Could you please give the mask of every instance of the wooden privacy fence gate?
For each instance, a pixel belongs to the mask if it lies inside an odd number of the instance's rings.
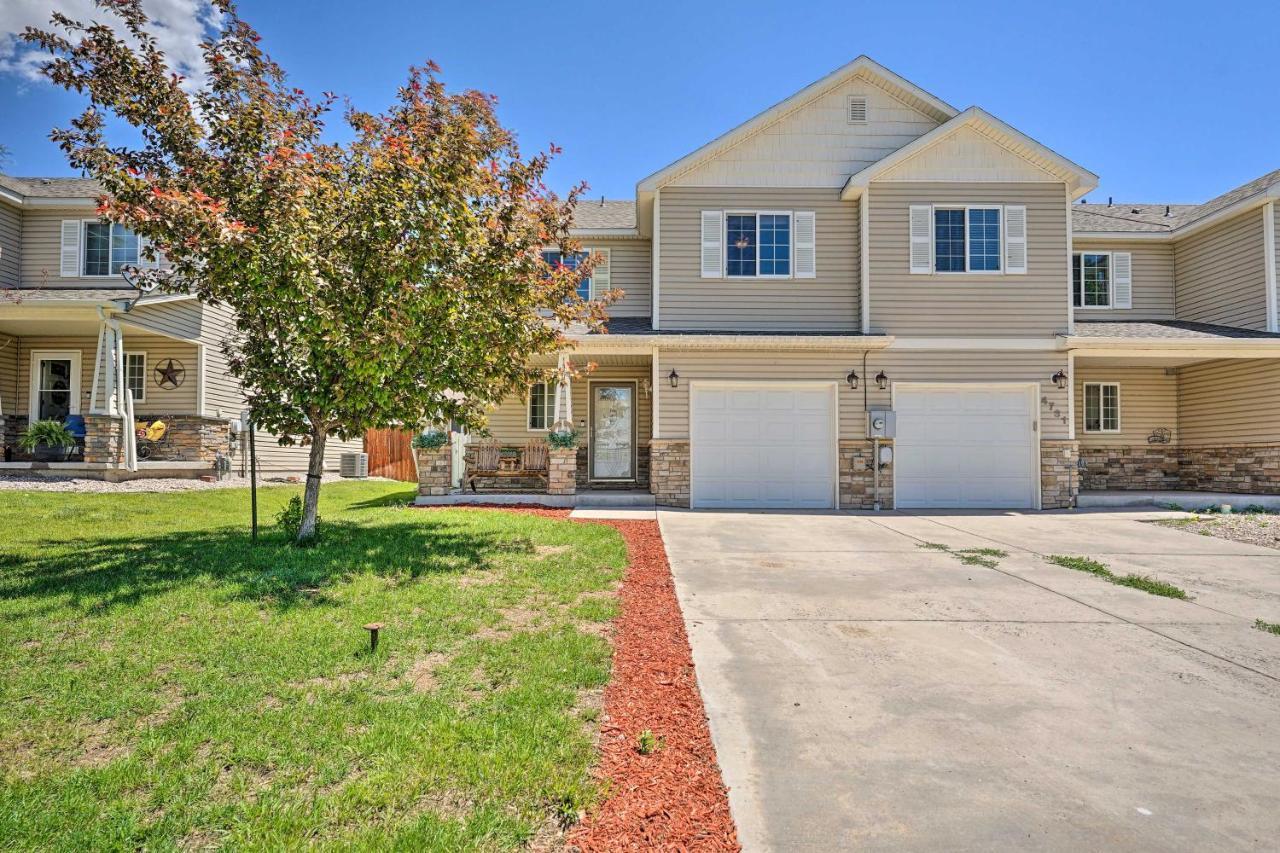
[[[417,473],[411,441],[415,431],[399,429],[382,429],[366,431],[363,442],[365,452],[368,456],[369,475],[409,482],[417,482]]]

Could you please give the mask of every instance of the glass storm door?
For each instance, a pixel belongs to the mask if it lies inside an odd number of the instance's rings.
[[[634,451],[634,385],[603,385],[591,384],[591,416],[592,420],[591,455],[591,479],[626,480],[634,479],[633,461]]]
[[[50,420],[65,421],[71,413],[73,386],[73,364],[71,359],[63,358],[40,358],[37,366],[36,412],[37,420]]]

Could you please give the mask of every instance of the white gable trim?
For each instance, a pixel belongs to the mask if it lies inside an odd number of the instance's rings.
[[[1066,182],[1075,199],[1097,187],[1098,177],[978,107],[970,107],[949,121],[881,160],[850,177],[841,194],[842,200],[856,200],[872,181],[952,136],[962,128],[972,127],[994,143],[1004,147],[1058,180]]]
[[[957,113],[955,108],[863,55],[819,80],[642,180],[637,186],[637,193],[653,192],[679,175],[716,156],[766,128],[830,90],[861,74],[868,76],[892,95],[942,122],[952,119]]]

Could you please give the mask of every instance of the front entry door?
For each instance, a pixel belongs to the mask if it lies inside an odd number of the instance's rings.
[[[79,414],[79,353],[69,352],[37,352],[32,352],[30,416],[33,421],[50,420],[65,422],[69,415]]]
[[[631,480],[635,479],[634,464],[635,436],[635,384],[603,384],[591,383],[591,418],[592,428],[590,452],[590,477],[594,480]]]

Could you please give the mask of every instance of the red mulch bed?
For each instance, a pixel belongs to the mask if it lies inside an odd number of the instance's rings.
[[[627,543],[629,559],[621,590],[621,612],[615,621],[613,676],[605,691],[598,776],[610,785],[611,796],[566,838],[569,845],[584,852],[653,849],[736,851],[740,850],[696,678],[690,648],[658,524],[653,521],[592,520],[618,528]],[[567,518],[570,510],[532,506],[495,508],[558,518]],[[639,753],[638,736],[646,729],[665,741],[662,747],[648,755]]]

